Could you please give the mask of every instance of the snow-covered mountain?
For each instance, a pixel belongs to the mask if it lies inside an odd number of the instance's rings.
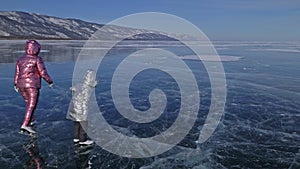
[[[100,24],[88,22],[77,19],[67,19],[50,16],[43,15],[32,13],[21,12],[17,11],[9,12],[0,12],[0,39],[26,39],[30,38],[41,39],[87,39],[91,37],[91,35],[101,28],[104,24]],[[167,37],[165,33],[160,33],[148,31],[147,30],[135,29],[117,26],[111,26],[106,30],[102,32],[103,36],[107,36],[108,39],[110,35],[111,36],[115,36],[126,33],[132,33],[133,30],[135,34],[141,34],[134,37],[128,38],[131,39],[166,40],[171,38]]]

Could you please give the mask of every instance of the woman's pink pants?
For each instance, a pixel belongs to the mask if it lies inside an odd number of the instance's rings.
[[[21,94],[23,97],[26,103],[26,111],[24,119],[22,126],[29,126],[32,121],[33,123],[34,119],[34,112],[38,101],[39,95],[39,89],[35,88],[23,88],[21,89],[20,90]]]

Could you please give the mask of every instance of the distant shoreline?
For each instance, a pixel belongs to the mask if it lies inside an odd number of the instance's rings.
[[[81,38],[77,38],[79,39],[71,38],[73,39],[69,38],[55,38],[39,37],[30,37],[32,36],[26,37],[27,36],[21,37],[14,37],[0,36],[0,40],[23,40],[32,39],[47,40],[87,40],[89,39]]]
[[[90,40],[86,38],[55,38],[39,37],[25,37],[27,36],[21,37],[6,37],[0,36],[0,40],[26,40],[30,39],[45,40]],[[125,39],[123,40],[130,41],[140,41],[138,40],[143,41],[178,41],[174,39]]]

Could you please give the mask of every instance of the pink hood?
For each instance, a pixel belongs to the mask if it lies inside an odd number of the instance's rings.
[[[26,48],[25,46],[26,54],[36,56],[38,55],[41,49],[41,45],[35,40],[28,40],[26,43]]]

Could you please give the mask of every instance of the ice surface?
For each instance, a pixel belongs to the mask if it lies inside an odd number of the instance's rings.
[[[299,50],[299,44],[293,43],[272,43],[246,42],[242,43],[222,42],[215,43],[218,47],[226,47],[226,51],[220,48],[219,54],[229,56],[243,56],[242,60],[223,62],[226,75],[228,92],[225,112],[217,129],[207,142],[200,144],[195,143],[205,120],[210,102],[210,86],[208,77],[200,61],[194,60],[185,60],[194,73],[201,91],[201,102],[200,109],[196,123],[189,134],[177,146],[162,154],[154,157],[137,159],[122,157],[111,153],[96,145],[89,147],[80,147],[73,144],[73,123],[65,118],[71,94],[68,90],[72,83],[72,75],[75,62],[80,49],[83,45],[83,41],[41,41],[44,50],[49,52],[41,53],[49,72],[54,79],[55,87],[51,90],[44,81],[36,114],[38,136],[35,140],[18,133],[23,118],[25,105],[21,96],[13,90],[14,63],[21,53],[13,53],[24,49],[23,41],[0,41],[1,46],[0,65],[0,126],[0,168],[22,168],[29,167],[35,159],[48,168],[141,168],[146,169],[153,168],[191,168],[195,169],[214,168],[289,168],[293,169],[300,168],[300,85],[300,58],[297,53],[287,50]],[[144,48],[150,48],[152,43],[157,47],[170,50],[180,56],[193,55],[190,50],[183,48],[176,42],[165,42],[161,44],[157,42],[141,42],[137,47],[138,42],[127,42],[114,49],[105,60],[98,72],[100,82],[96,89],[97,102],[106,119],[116,131],[131,137],[149,137],[163,132],[173,123],[177,116],[179,107],[180,95],[175,81],[164,73],[157,71],[150,71],[139,74],[131,84],[130,96],[134,106],[141,110],[149,109],[148,93],[156,86],[166,92],[169,100],[166,110],[159,119],[151,123],[143,125],[129,121],[117,112],[111,97],[110,88],[111,77],[117,64],[129,53]],[[279,54],[275,49],[287,49]],[[262,51],[270,48],[275,50]]]

